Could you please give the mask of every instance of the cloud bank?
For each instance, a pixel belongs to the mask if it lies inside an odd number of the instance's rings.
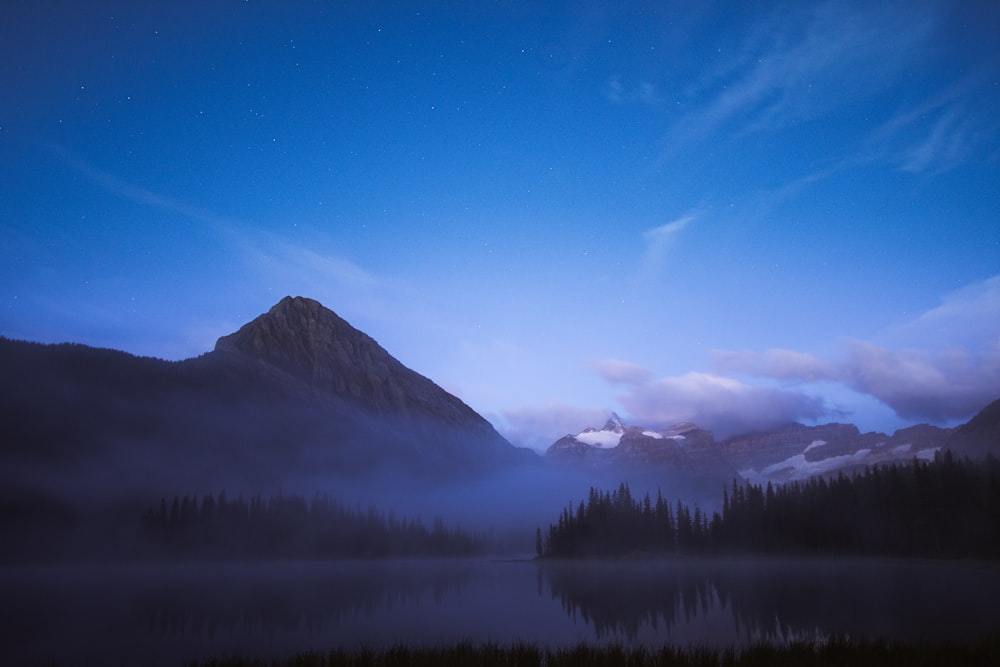
[[[1000,275],[965,286],[945,296],[939,305],[890,333],[889,338],[908,341],[910,345],[893,347],[864,340],[847,340],[838,359],[827,361],[806,353],[774,348],[763,353],[748,351],[713,351],[713,371],[726,375],[752,376],[790,383],[829,381],[840,383],[854,391],[872,396],[892,409],[899,417],[910,420],[927,420],[940,423],[967,418],[1000,395]],[[912,343],[924,342],[922,348]]]
[[[692,372],[681,376],[665,378],[634,384],[620,398],[622,405],[639,424],[655,426],[666,426],[680,422],[692,422],[715,432],[716,437],[725,437],[739,433],[767,428],[794,421],[818,419],[827,412],[823,400],[797,392],[777,388],[751,385],[726,377],[705,373]]]
[[[581,408],[559,403],[551,403],[542,407],[528,407],[503,411],[499,416],[492,416],[491,420],[503,436],[514,445],[531,448],[542,453],[559,438],[569,433],[577,433],[587,426],[603,424],[607,420],[610,411],[605,408]]]
[[[590,364],[606,382],[624,388],[617,400],[637,424],[662,427],[686,420],[715,431],[717,438],[772,427],[792,421],[814,421],[845,416],[839,408],[810,393],[819,383],[839,385],[855,393],[872,396],[904,420],[944,423],[967,419],[990,402],[1000,397],[1000,276],[994,276],[945,295],[940,304],[886,335],[898,341],[894,346],[856,339],[846,340],[836,358],[826,359],[806,352],[777,348],[762,352],[715,350],[710,353],[711,372],[692,372],[674,377],[656,378],[650,370],[640,364],[619,359],[606,359]],[[925,346],[899,345],[899,340],[922,341]]]

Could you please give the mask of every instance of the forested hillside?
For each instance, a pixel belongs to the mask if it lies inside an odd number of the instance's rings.
[[[654,500],[648,494],[639,500],[624,483],[614,492],[591,489],[587,500],[566,508],[545,534],[539,528],[536,543],[539,556],[555,558],[618,557],[633,555],[672,556],[694,554],[851,554],[946,558],[1000,558],[1000,461],[991,457],[982,463],[955,459],[947,451],[932,461],[915,461],[908,464],[872,468],[855,475],[777,485],[734,484],[722,490],[722,511],[709,515],[698,508],[667,501],[660,492]]]
[[[443,519],[435,518],[429,528],[418,518],[401,518],[369,506],[365,511],[318,494],[309,501],[298,495],[228,499],[223,491],[218,497],[207,495],[202,498],[175,497],[169,507],[165,498],[157,509],[150,508],[142,517],[144,555],[152,557],[177,558],[199,557],[232,559],[434,557],[468,556],[484,553],[490,546],[487,537],[444,525]]]

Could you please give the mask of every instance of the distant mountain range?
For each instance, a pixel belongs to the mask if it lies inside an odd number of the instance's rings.
[[[874,465],[918,459],[932,459],[938,451],[949,449],[956,455],[976,459],[1000,453],[1000,403],[1000,399],[987,406],[965,425],[949,429],[923,424],[901,429],[890,435],[875,432],[863,433],[854,425],[836,423],[814,426],[792,423],[770,430],[740,435],[716,442],[712,434],[691,423],[682,423],[663,429],[625,425],[614,412],[601,429],[589,427],[577,434],[562,436],[547,449],[546,458],[554,461],[591,467],[644,468],[654,466],[705,474],[737,474],[753,482],[802,480],[813,476],[847,473]]]

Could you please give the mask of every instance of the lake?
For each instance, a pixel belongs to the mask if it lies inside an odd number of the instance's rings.
[[[666,643],[723,647],[765,640],[775,642],[843,635],[855,638],[973,641],[1000,630],[1000,568],[992,565],[848,559],[830,560],[724,560],[655,562],[549,563],[486,560],[25,566],[0,568],[0,664],[121,664],[178,665],[188,660],[236,654],[273,659],[312,649],[449,644],[464,640],[507,643],[525,641],[555,647],[583,642],[657,646]]]

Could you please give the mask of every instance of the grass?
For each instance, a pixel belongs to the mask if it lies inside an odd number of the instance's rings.
[[[284,660],[268,661],[239,658],[211,659],[207,661],[191,663],[190,667],[554,667],[600,666],[605,667],[743,667],[772,666],[819,667],[871,665],[908,667],[968,665],[1000,666],[1000,636],[972,644],[943,643],[935,644],[889,642],[873,640],[834,639],[820,643],[798,642],[785,645],[761,644],[742,649],[679,648],[668,646],[658,649],[582,645],[553,649],[524,644],[509,645],[460,643],[453,646],[434,648],[414,648],[398,646],[379,651],[371,650],[302,653]]]

